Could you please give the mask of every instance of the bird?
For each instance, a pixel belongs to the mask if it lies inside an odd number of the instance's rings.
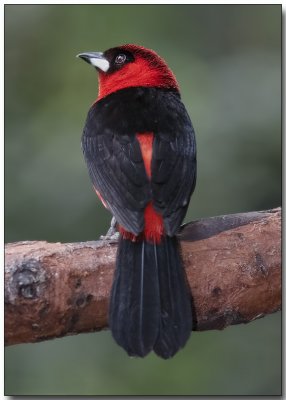
[[[114,340],[132,357],[144,357],[151,352],[164,359],[172,358],[187,342],[191,334],[193,324],[191,295],[182,260],[177,234],[187,211],[191,196],[195,188],[197,172],[196,161],[196,142],[194,129],[188,113],[182,101],[176,77],[163,58],[153,50],[134,44],[125,44],[100,52],[84,52],[77,55],[98,71],[98,96],[88,112],[81,140],[81,145],[93,187],[103,204],[113,215],[119,235],[115,269],[109,304],[109,325]]]

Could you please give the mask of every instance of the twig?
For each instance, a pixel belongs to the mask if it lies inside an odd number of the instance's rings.
[[[223,216],[204,219],[184,225],[179,235],[187,277],[192,293],[195,330],[222,329],[229,325],[248,322],[281,309],[281,208],[273,210]],[[30,342],[35,342],[78,333],[102,330],[107,327],[108,302],[112,281],[117,244],[112,242],[48,243],[43,241],[8,243],[5,248],[6,257],[5,274],[5,340],[7,345]]]

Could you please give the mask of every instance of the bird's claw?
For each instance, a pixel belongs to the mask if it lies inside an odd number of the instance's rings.
[[[119,237],[119,232],[117,232],[116,227],[117,222],[116,221],[114,217],[113,217],[111,221],[111,225],[106,235],[102,235],[100,236],[100,240],[109,241],[118,241]]]

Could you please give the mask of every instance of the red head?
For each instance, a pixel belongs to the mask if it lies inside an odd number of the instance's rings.
[[[99,73],[99,91],[98,100],[118,90],[130,87],[157,87],[169,89],[174,89],[178,90],[178,84],[174,75],[167,65],[166,62],[153,51],[137,45],[129,44],[110,49],[102,53],[96,53],[92,52],[86,53],[82,53],[77,55],[95,67]]]

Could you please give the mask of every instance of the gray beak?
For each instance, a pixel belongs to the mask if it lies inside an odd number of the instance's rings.
[[[103,72],[107,72],[110,66],[110,65],[109,61],[105,58],[102,52],[84,52],[86,53],[81,53],[77,55],[77,56],[93,66],[103,71]]]

